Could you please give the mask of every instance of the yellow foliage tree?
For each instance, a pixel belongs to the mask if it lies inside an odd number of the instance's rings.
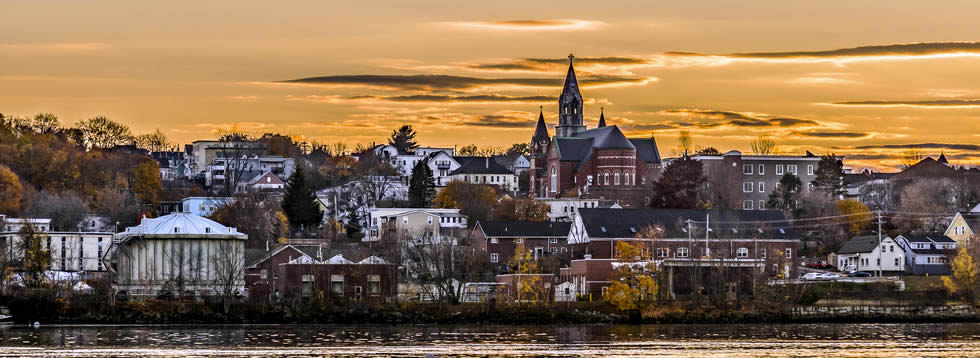
[[[548,220],[548,214],[550,211],[550,206],[543,202],[527,198],[505,198],[494,205],[492,219],[498,221],[532,221],[539,222]]]
[[[952,276],[942,276],[944,285],[949,292],[961,292],[968,299],[971,304],[975,304],[979,270],[974,260],[972,255],[967,248],[961,246],[958,251],[951,264]]]
[[[149,204],[154,206],[159,203],[162,190],[162,180],[161,182],[159,167],[156,161],[152,160],[145,160],[135,167],[133,173],[133,182],[131,189],[142,204]]]
[[[513,294],[518,303],[537,301],[541,299],[541,277],[534,275],[540,273],[538,262],[533,256],[530,250],[526,249],[524,244],[520,242],[515,249],[514,254],[509,262],[512,272],[518,274],[516,281],[516,292]]]
[[[471,223],[484,220],[488,218],[494,205],[497,200],[496,192],[491,186],[483,184],[473,184],[460,181],[451,181],[437,195],[433,202],[433,207],[444,208],[456,208],[460,209],[461,213],[469,217]]]
[[[614,277],[606,293],[604,299],[618,309],[623,311],[634,310],[642,306],[654,304],[659,287],[655,277],[656,273],[656,267],[654,263],[650,262],[651,256],[641,240],[632,242],[620,241],[615,244],[616,252],[615,256],[618,266],[613,273]]]
[[[11,214],[19,210],[23,193],[23,189],[19,179],[15,173],[5,166],[0,165],[0,213]]]
[[[852,199],[837,200],[836,207],[841,215],[845,215],[845,219],[848,224],[848,231],[852,236],[857,235],[863,232],[871,222],[872,218],[872,215],[869,208],[864,204],[859,201]]]
[[[284,244],[287,242],[289,234],[289,224],[288,219],[284,212],[280,210],[275,212],[276,221],[275,226],[276,228],[277,240],[280,244]]]

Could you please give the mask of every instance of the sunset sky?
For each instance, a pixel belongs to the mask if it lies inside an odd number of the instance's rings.
[[[322,142],[379,143],[401,124],[415,125],[423,145],[444,146],[472,144],[502,147],[529,140],[540,105],[552,127],[556,122],[557,99],[571,52],[583,90],[587,126],[593,127],[603,106],[608,123],[618,125],[630,136],[655,136],[665,157],[675,152],[678,130],[690,129],[696,145],[748,151],[750,139],[761,133],[772,133],[783,151],[846,154],[848,166],[890,169],[906,147],[917,146],[932,156],[944,151],[954,164],[980,164],[980,41],[980,3],[973,1],[718,1],[632,2],[610,1],[493,1],[489,2],[369,1],[5,1],[0,16],[0,113],[17,117],[52,111],[66,124],[101,114],[128,125],[137,133],[160,129],[177,143],[214,138],[217,129],[234,126],[252,133],[279,132]]]

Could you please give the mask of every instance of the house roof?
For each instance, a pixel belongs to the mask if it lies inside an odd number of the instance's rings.
[[[186,213],[174,213],[157,218],[144,218],[139,225],[127,228],[123,234],[142,236],[147,236],[200,237],[230,238],[241,239],[247,239],[246,235],[237,231],[235,228],[228,227],[206,218],[199,216]]]
[[[957,171],[949,166],[941,163],[930,157],[928,157],[894,175],[891,180],[918,178],[936,178],[953,177],[957,175]]]
[[[500,222],[489,221],[477,223],[486,237],[567,237],[572,223],[566,222],[536,222],[520,221]]]
[[[280,178],[271,172],[267,172],[253,177],[247,182],[250,186],[256,184],[260,181],[265,177],[268,177],[272,179],[270,183],[263,183],[266,184],[284,184]]]
[[[450,173],[450,175],[465,174],[515,174],[489,157],[481,157],[482,160],[476,159],[470,160],[457,169]]]
[[[857,236],[844,243],[838,251],[837,254],[869,253],[875,249],[879,244],[879,238],[876,236]]]
[[[578,208],[579,216],[576,220],[584,223],[586,232],[590,238],[633,238],[642,235],[644,230],[653,227],[662,227],[664,238],[704,238],[704,221],[709,215],[712,239],[727,238],[770,240],[798,240],[799,238],[781,211],[772,210],[735,210],[657,209],[648,208],[638,209],[593,208]],[[695,221],[691,226],[693,232],[688,233],[686,220]]]
[[[591,153],[593,138],[561,137],[556,137],[554,141],[559,160],[566,161],[582,161],[588,158]]]
[[[909,249],[916,254],[921,254],[938,255],[947,253],[949,249],[941,249],[936,247],[937,242],[945,244],[952,243],[956,241],[943,234],[920,234],[918,235],[902,235],[899,236],[910,243],[924,243],[929,245],[924,248],[919,248],[910,245]]]
[[[971,229],[971,230],[975,232],[980,231],[980,212],[961,212],[959,213],[964,220]],[[980,205],[977,206],[980,207]]]

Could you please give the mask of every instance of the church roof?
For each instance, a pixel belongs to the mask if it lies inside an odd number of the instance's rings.
[[[575,137],[584,138],[594,138],[593,147],[607,149],[635,149],[635,148],[618,127],[614,125],[588,130],[575,134]]]
[[[559,159],[563,161],[584,161],[591,152],[593,138],[564,137],[556,137],[554,142],[555,144]]]
[[[569,66],[561,94],[558,102],[562,104],[571,102],[573,98],[579,103],[583,103],[583,101],[579,88],[573,65],[574,56],[569,54]]]
[[[655,139],[651,137],[652,138],[630,138],[629,140],[633,145],[636,148],[637,154],[643,161],[650,163],[660,163],[661,159]]]
[[[535,142],[544,141],[548,141],[550,137],[549,136],[547,126],[543,117],[543,107],[539,115],[539,116],[534,134],[531,140]]]

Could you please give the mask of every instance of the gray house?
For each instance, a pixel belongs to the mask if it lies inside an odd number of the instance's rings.
[[[895,239],[903,248],[906,253],[906,273],[916,275],[947,275],[952,272],[948,263],[950,256],[954,254],[956,247],[956,241],[946,235],[938,234],[930,235],[900,235]]]

